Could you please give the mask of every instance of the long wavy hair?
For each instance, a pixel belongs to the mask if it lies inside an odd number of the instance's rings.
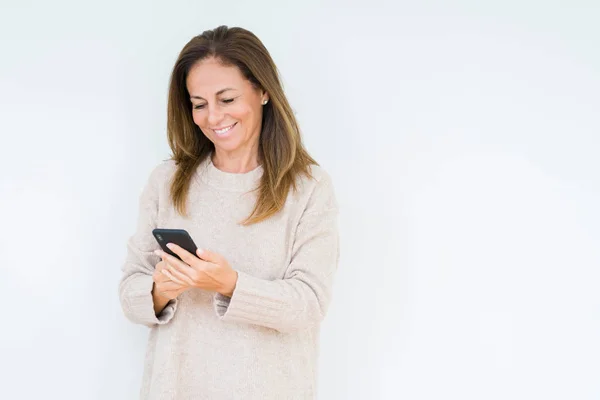
[[[214,150],[214,145],[193,121],[191,99],[185,82],[191,67],[202,60],[214,57],[224,65],[237,67],[254,88],[266,91],[269,96],[269,101],[263,108],[262,127],[259,139],[259,160],[263,168],[263,174],[257,189],[258,195],[253,211],[241,224],[248,225],[268,219],[282,209],[290,189],[296,190],[296,178],[300,175],[311,177],[310,165],[319,165],[308,153],[302,143],[300,129],[283,90],[278,70],[268,51],[259,39],[251,32],[239,27],[220,26],[213,30],[208,30],[190,40],[181,51],[175,64],[170,79],[168,103],[168,116],[167,127],[169,144],[177,167],[170,189],[171,199],[177,211],[183,216],[187,215],[186,201],[192,178],[197,168]]]

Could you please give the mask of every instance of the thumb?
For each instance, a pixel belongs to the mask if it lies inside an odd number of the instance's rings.
[[[221,256],[216,253],[207,250],[201,249],[197,249],[196,253],[199,258],[205,261],[213,263],[219,263],[221,260]]]

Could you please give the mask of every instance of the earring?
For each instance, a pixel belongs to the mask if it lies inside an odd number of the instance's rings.
[[[264,100],[262,103],[262,105],[266,105],[268,101],[269,100]]]

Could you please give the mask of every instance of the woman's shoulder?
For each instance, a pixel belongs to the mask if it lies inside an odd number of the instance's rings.
[[[149,178],[149,183],[159,186],[165,182],[169,182],[175,173],[177,168],[176,162],[172,159],[168,159],[160,162],[154,166],[150,173]]]
[[[327,180],[331,180],[331,177],[327,170],[320,165],[316,164],[313,164],[309,166],[309,171],[315,181],[315,182],[319,182]]]
[[[315,208],[324,209],[337,208],[337,204],[334,185],[332,178],[328,171],[320,165],[311,165],[308,170],[309,175],[300,174],[296,192],[294,196],[297,200],[304,204],[306,208]]]
[[[319,165],[313,164],[308,167],[309,176],[304,174],[300,176],[300,181],[303,186],[305,190],[313,191],[319,188],[327,187],[333,189],[333,184],[331,176],[326,169]]]

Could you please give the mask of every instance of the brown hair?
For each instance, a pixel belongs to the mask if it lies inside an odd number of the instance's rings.
[[[311,176],[309,166],[317,163],[308,153],[302,143],[300,130],[292,110],[285,96],[277,68],[265,46],[252,32],[239,27],[220,26],[213,30],[208,30],[190,40],[181,51],[171,74],[168,101],[168,116],[167,127],[169,144],[173,153],[171,159],[175,161],[177,167],[170,189],[171,198],[176,209],[183,216],[187,215],[186,200],[192,178],[199,164],[214,152],[214,145],[193,121],[192,114],[192,105],[186,84],[186,80],[191,67],[201,60],[214,57],[225,65],[237,66],[244,77],[256,88],[266,91],[269,96],[269,102],[263,107],[262,128],[259,139],[259,159],[262,163],[263,173],[258,189],[258,196],[253,212],[241,223],[248,225],[262,221],[282,210],[290,188],[296,189],[296,178],[300,175]]]

